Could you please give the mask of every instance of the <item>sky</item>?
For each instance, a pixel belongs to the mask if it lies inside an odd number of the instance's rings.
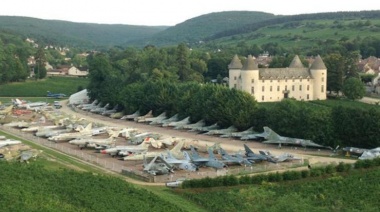
[[[375,10],[380,10],[380,3],[376,0],[364,0],[360,1],[350,0],[321,0],[315,1],[311,0],[263,0],[259,1],[255,0],[189,0],[185,1],[179,0],[137,0],[133,1],[127,0],[65,0],[61,1],[53,0],[1,0],[0,13],[1,16],[21,16],[52,20],[59,20],[83,23],[118,24],[155,26],[173,26],[192,18],[209,13],[227,11],[257,11],[271,13],[278,15],[292,15],[310,13],[346,11]]]

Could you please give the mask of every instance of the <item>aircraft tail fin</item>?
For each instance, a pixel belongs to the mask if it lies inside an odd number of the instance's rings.
[[[90,123],[82,130],[84,131],[88,131],[92,130],[92,123]]]
[[[210,159],[215,159],[215,156],[213,150],[210,148],[207,149],[209,156]]]
[[[183,150],[184,159],[190,161],[191,161],[191,159],[188,152],[184,151]]]
[[[195,159],[200,158],[199,154],[192,145],[190,145],[192,157]]]
[[[151,143],[151,139],[153,138],[148,137],[144,139],[142,143],[137,146],[139,147],[148,148]]]
[[[180,151],[183,147],[185,142],[186,141],[182,140],[178,142],[170,151],[172,152],[176,152]]]
[[[246,154],[254,154],[254,152],[245,144],[244,143],[244,148],[246,152]]]
[[[218,150],[219,154],[221,154],[222,157],[228,155],[228,154],[223,148],[219,148]]]
[[[274,131],[268,127],[264,127],[264,131],[267,135],[267,140],[278,140],[280,137],[280,135],[279,135]]]

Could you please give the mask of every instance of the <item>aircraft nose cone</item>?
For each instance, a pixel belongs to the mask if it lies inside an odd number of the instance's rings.
[[[105,150],[101,150],[101,152],[100,150],[101,154],[106,154],[108,152]]]

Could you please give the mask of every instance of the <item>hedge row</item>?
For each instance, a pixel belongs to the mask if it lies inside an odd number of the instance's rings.
[[[337,172],[344,173],[342,172],[348,173],[352,169],[365,169],[377,167],[380,167],[380,158],[376,158],[372,160],[358,160],[354,165],[350,164],[346,164],[342,162],[337,165],[333,165],[331,164],[324,167],[319,167],[311,168],[307,170],[297,171],[287,171],[280,173],[279,172],[266,174],[260,174],[252,176],[246,175],[239,177],[233,175],[229,175],[212,178],[207,177],[202,179],[185,180],[182,184],[182,188],[204,188],[226,186],[244,185],[251,184],[261,184],[264,182],[279,182],[297,180],[312,177],[316,177],[327,176]]]

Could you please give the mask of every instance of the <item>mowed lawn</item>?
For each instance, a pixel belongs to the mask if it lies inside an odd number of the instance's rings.
[[[33,80],[28,80],[25,82],[10,83],[8,84],[0,85],[0,97],[46,97],[48,91],[55,93],[63,93],[67,95],[67,97],[74,93],[75,93],[79,90],[86,88],[89,82],[88,78],[64,77],[47,77],[46,79],[38,80],[39,81]]]

